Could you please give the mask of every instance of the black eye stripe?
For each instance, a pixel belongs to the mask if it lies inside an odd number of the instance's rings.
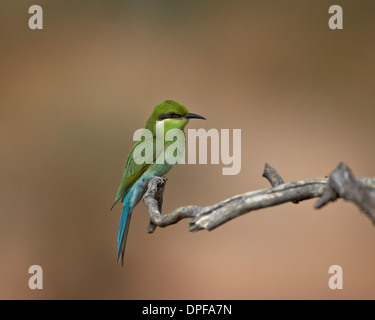
[[[163,113],[164,114],[159,114],[158,116],[158,120],[163,120],[167,118],[168,118],[167,114]]]
[[[170,112],[169,115],[171,118],[178,118],[181,116],[175,113],[171,112]]]
[[[158,115],[158,120],[161,120],[173,118],[180,118],[181,116],[175,113],[171,112],[167,113],[165,113]]]

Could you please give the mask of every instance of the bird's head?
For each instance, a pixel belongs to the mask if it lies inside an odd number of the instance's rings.
[[[189,113],[188,109],[184,106],[176,101],[171,100],[167,100],[156,106],[152,114],[147,122],[146,127],[154,132],[155,126],[159,123],[163,123],[166,129],[174,128],[183,130],[186,125],[190,119],[202,119],[206,120],[205,118],[199,115],[193,113]]]

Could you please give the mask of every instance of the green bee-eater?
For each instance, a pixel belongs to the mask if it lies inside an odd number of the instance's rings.
[[[123,205],[123,209],[120,222],[118,236],[118,244],[117,261],[123,265],[125,246],[132,212],[147,190],[147,184],[150,179],[155,176],[162,176],[168,173],[172,166],[165,158],[165,151],[174,141],[166,141],[165,136],[171,129],[180,129],[185,137],[184,129],[189,120],[193,118],[200,119],[206,119],[203,117],[193,113],[189,113],[186,107],[173,100],[167,100],[156,106],[153,112],[146,123],[145,129],[149,134],[149,138],[142,139],[138,140],[131,150],[126,162],[123,177],[121,182],[112,209],[121,198]],[[142,148],[151,148],[151,153],[145,150],[142,164],[139,160],[140,154],[137,150],[137,147],[141,147],[142,143]],[[147,134],[141,136],[147,137]]]

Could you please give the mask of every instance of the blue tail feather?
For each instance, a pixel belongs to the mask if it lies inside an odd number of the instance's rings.
[[[138,180],[135,184],[125,195],[123,199],[123,209],[120,221],[118,236],[118,243],[117,262],[121,261],[121,263],[123,266],[125,248],[131,217],[132,212],[134,208],[143,196],[145,192],[145,184],[144,182],[146,178],[143,178]]]
[[[118,244],[117,261],[118,263],[121,259],[121,265],[123,265],[125,248],[131,217],[132,212],[133,208],[130,205],[130,199],[125,198],[124,201],[124,205],[121,217],[118,235]]]

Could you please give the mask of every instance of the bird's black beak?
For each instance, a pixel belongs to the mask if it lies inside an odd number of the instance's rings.
[[[199,115],[192,113],[187,113],[183,116],[187,119],[200,119],[207,120],[207,119]]]

